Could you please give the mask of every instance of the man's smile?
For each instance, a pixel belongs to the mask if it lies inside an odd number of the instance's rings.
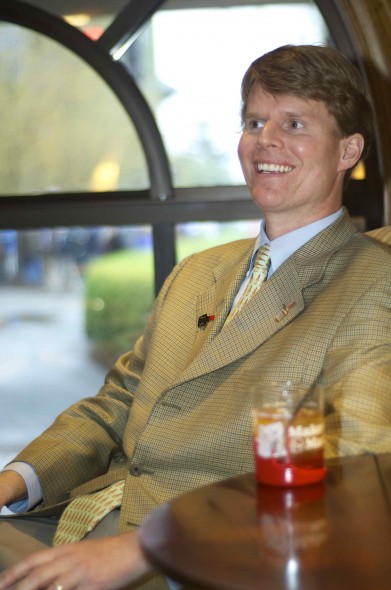
[[[268,163],[257,163],[256,166],[257,171],[263,173],[271,173],[269,172],[278,173],[285,173],[289,172],[293,170],[292,166],[276,164]]]

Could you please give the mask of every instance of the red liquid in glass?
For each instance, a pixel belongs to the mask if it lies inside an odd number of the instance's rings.
[[[324,448],[323,437],[323,417],[322,413],[312,409],[302,408],[291,422],[283,407],[270,406],[254,412],[254,448],[256,475],[258,483],[281,486],[295,486],[312,484],[323,480],[326,472],[324,467],[323,452]]]

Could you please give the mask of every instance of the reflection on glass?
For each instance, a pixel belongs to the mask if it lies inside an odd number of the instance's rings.
[[[264,485],[257,485],[257,511],[259,526],[258,548],[261,556],[266,555],[277,568],[283,570],[285,579],[284,587],[288,590],[298,590],[303,582],[301,573],[316,565],[314,561],[317,555],[316,549],[322,546],[327,538],[327,524],[324,498],[325,490],[324,483],[313,485],[287,489]]]

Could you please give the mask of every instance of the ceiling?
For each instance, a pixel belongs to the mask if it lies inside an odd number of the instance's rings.
[[[23,0],[24,2],[35,6],[57,15],[80,13],[87,13],[96,16],[107,14],[117,14],[131,0]],[[200,8],[214,6],[227,7],[231,5],[239,5],[243,4],[247,5],[272,4],[284,3],[287,0],[166,0],[161,8]],[[289,0],[290,3],[300,2],[303,0]]]
[[[35,6],[57,15],[78,13],[83,12],[93,15],[98,15],[118,13],[128,2],[128,0],[24,0],[24,2]]]

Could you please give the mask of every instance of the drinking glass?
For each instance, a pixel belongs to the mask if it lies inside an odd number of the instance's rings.
[[[318,386],[308,386],[287,382],[283,383],[260,383],[253,388],[253,411],[254,451],[256,476],[259,483],[286,487],[312,484],[323,480],[326,472],[324,465],[324,407],[322,387]]]

